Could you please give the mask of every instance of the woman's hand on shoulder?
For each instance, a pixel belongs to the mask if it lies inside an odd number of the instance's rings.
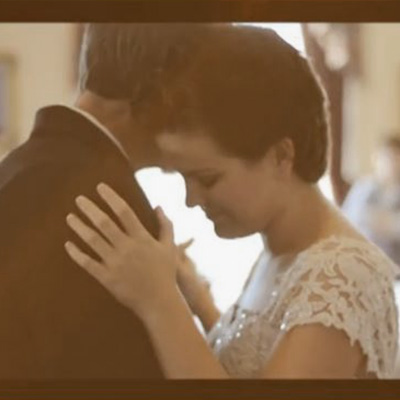
[[[100,184],[97,188],[98,193],[115,214],[122,226],[123,230],[103,211],[94,202],[83,196],[79,196],[76,200],[77,205],[82,213],[90,220],[98,232],[83,222],[78,216],[70,213],[67,217],[67,222],[69,226],[99,257],[101,261],[97,261],[84,252],[75,244],[71,242],[65,243],[65,248],[70,257],[80,266],[95,278],[123,304],[143,317],[163,306],[164,301],[176,291],[176,277],[180,259],[180,250],[175,246],[172,224],[160,208],[155,209],[160,223],[160,233],[159,240],[154,239],[143,226],[132,209],[115,191],[105,184]]]
[[[181,291],[193,313],[196,314],[200,304],[204,299],[205,297],[209,296],[210,290],[210,285],[207,279],[199,273],[196,266],[191,258],[186,253],[186,249],[193,243],[193,238],[177,246],[180,252],[180,261],[177,277],[178,284]]]
[[[180,291],[185,298],[193,314],[199,318],[206,332],[208,332],[220,316],[219,311],[215,304],[210,288],[210,284],[206,278],[198,272],[195,264],[187,255],[185,251],[191,244],[194,240],[190,240],[178,246],[181,253],[180,263],[179,265],[177,279]]]

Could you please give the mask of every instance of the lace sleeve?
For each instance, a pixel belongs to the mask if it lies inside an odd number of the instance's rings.
[[[394,368],[395,357],[397,352],[397,312],[395,304],[392,280],[392,264],[378,249],[372,248],[369,244],[365,244],[364,248],[359,246],[343,246],[339,245],[326,249],[322,249],[303,259],[296,271],[287,284],[286,299],[287,308],[281,328],[287,331],[295,326],[313,323],[320,323],[328,327],[333,327],[345,331],[353,345],[357,340],[367,358],[367,370],[374,373],[380,378],[390,378]]]

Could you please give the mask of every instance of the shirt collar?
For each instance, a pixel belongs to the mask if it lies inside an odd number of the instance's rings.
[[[73,111],[82,115],[103,132],[119,149],[125,157],[129,160],[129,158],[127,154],[120,143],[117,139],[106,126],[105,126],[96,118],[91,114],[77,107],[73,106],[65,105],[61,105]]]

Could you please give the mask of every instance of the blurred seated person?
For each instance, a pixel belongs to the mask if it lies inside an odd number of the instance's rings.
[[[377,150],[374,159],[374,171],[372,175],[356,182],[350,190],[342,206],[344,213],[353,224],[368,238],[379,246],[396,264],[400,265],[400,132],[398,135],[394,134],[388,136],[382,141]],[[398,276],[400,279],[400,266]]]

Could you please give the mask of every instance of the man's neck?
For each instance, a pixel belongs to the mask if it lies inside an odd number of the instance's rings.
[[[74,105],[79,110],[87,115],[91,116],[94,120],[110,133],[117,141],[121,143],[117,121],[119,115],[117,107],[120,106],[120,102],[117,102],[105,100],[98,96],[86,91],[79,95]]]
[[[129,103],[124,101],[104,99],[90,92],[87,91],[80,94],[74,106],[81,112],[91,117],[113,137],[113,141],[117,143],[129,160],[135,171],[142,168],[154,165],[157,158],[156,150],[142,141],[145,141],[139,136],[140,128],[135,126],[131,113]]]

